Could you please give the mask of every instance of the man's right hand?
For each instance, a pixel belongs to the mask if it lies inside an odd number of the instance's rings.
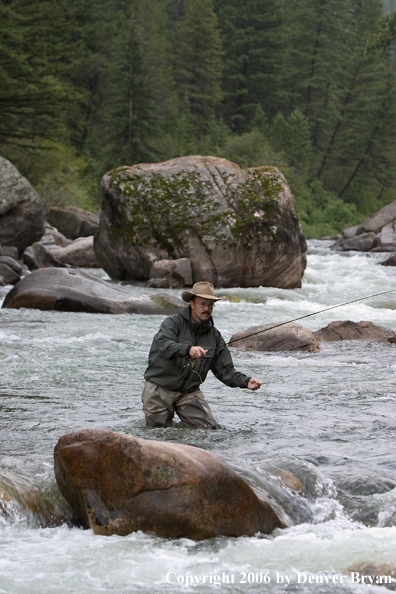
[[[199,346],[192,346],[190,349],[189,353],[190,357],[194,359],[198,359],[200,358],[207,353],[207,350],[206,350]]]

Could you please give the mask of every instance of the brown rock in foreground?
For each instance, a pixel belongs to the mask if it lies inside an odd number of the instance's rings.
[[[60,490],[84,527],[91,527],[96,534],[107,535],[125,535],[138,530],[164,537],[177,538],[186,537],[196,540],[214,537],[219,535],[232,536],[253,535],[259,532],[268,533],[284,525],[268,501],[258,494],[224,462],[209,452],[187,445],[145,440],[129,435],[98,429],[87,429],[62,436],[54,450],[55,475]]]
[[[353,322],[347,320],[345,321],[335,321],[330,323],[326,327],[314,332],[315,337],[320,341],[331,342],[345,340],[364,340],[372,342],[389,343],[396,343],[396,334],[391,330],[368,321]]]
[[[286,323],[281,322],[280,322],[251,327],[246,330],[236,333],[230,338],[230,346],[241,350],[264,351],[279,351],[300,350],[312,352],[318,352],[320,347],[319,343],[313,332],[306,328],[295,322]]]

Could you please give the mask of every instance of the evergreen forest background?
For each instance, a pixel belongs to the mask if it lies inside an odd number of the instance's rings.
[[[94,211],[100,208],[99,180],[106,171],[117,166],[146,162],[158,162],[184,155],[213,155],[230,159],[242,167],[272,165],[279,167],[292,189],[306,236],[310,238],[336,233],[359,222],[396,198],[396,71],[394,58],[396,31],[396,0],[191,0],[0,0],[0,154],[11,160],[32,183],[46,205],[74,204]]]

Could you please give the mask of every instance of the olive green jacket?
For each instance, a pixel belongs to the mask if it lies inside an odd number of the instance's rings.
[[[230,352],[220,333],[215,327],[211,317],[207,324],[196,323],[191,317],[189,306],[177,314],[172,315],[165,319],[153,340],[149,355],[149,364],[144,376],[146,380],[170,390],[185,392],[193,391],[205,380],[210,369],[218,379],[230,387],[246,388],[251,378],[235,370]],[[200,346],[209,352],[199,359],[193,360],[189,357],[190,346]]]

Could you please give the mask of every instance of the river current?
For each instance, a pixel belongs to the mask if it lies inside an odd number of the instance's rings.
[[[0,309],[0,487],[16,496],[16,501],[0,500],[0,594],[100,594],[208,592],[386,592],[383,585],[369,585],[368,575],[383,575],[386,582],[396,566],[396,344],[377,344],[358,341],[322,343],[320,353],[265,353],[232,351],[236,368],[264,381],[257,393],[227,388],[210,375],[202,388],[221,427],[216,431],[186,429],[177,421],[172,429],[146,429],[140,399],[149,346],[163,316],[87,314]],[[161,441],[165,440],[201,447],[221,457],[251,484],[267,490],[286,512],[290,526],[265,537],[217,538],[197,543],[188,539],[170,540],[137,532],[125,537],[104,537],[72,526],[67,506],[57,489],[53,468],[53,450],[60,436],[68,432],[88,427],[98,427]],[[311,240],[302,288],[294,290],[263,288],[218,290],[229,299],[216,305],[213,316],[226,341],[235,332],[258,324],[291,320],[345,302],[396,289],[396,268],[379,266],[388,255],[330,251],[330,242]],[[396,331],[396,292],[337,308],[299,321],[314,331],[334,320],[370,321]],[[287,489],[275,475],[274,468],[288,470],[301,480],[306,493],[299,494]],[[126,287],[134,295],[154,292],[133,282]],[[0,303],[10,287],[0,288]],[[104,271],[93,272],[106,279]]]

